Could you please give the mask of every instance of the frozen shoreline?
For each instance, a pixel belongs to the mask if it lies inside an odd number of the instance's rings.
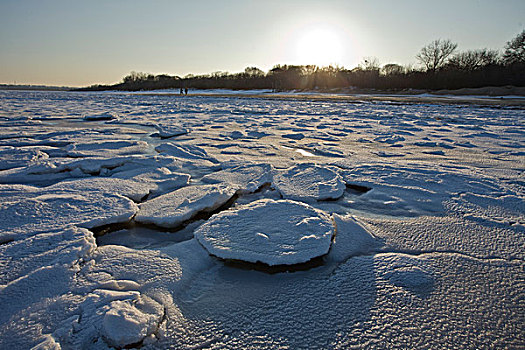
[[[379,92],[375,93],[343,92],[333,93],[329,92],[307,91],[277,92],[270,90],[196,90],[190,90],[189,96],[198,97],[232,97],[241,98],[290,99],[321,101],[342,101],[346,102],[355,101],[355,102],[364,101],[405,103],[440,104],[458,104],[490,106],[509,106],[521,108],[525,106],[525,96],[517,95],[503,95],[499,96],[483,95],[462,95],[431,93],[426,93],[410,94]],[[177,89],[170,89],[166,90],[136,91],[138,92],[125,91],[81,92],[84,93],[120,94],[141,95],[151,96],[160,95],[186,97],[185,95],[180,95]]]
[[[448,348],[519,347],[523,342],[521,301],[525,263],[525,193],[523,185],[525,145],[525,116],[522,108],[502,108],[473,97],[478,103],[455,105],[461,98],[445,97],[454,104],[427,102],[436,97],[416,96],[418,103],[391,100],[396,96],[356,96],[255,93],[245,94],[191,94],[183,97],[152,93],[0,92],[0,303],[4,308],[0,318],[0,348],[50,347],[100,349],[129,346],[149,349],[222,348],[382,348],[409,347]],[[256,264],[277,265],[277,269],[258,268]]]

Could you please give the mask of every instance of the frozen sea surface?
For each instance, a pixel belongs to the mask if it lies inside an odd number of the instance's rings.
[[[525,113],[522,107],[422,104],[374,101],[302,99],[232,95],[180,96],[140,94],[0,91],[0,348],[75,349],[141,348],[146,349],[212,349],[487,348],[524,348],[525,236]]]

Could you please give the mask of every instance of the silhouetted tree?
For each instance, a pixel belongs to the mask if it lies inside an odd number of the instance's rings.
[[[497,64],[499,56],[498,51],[494,50],[482,49],[477,50],[470,50],[458,53],[451,57],[448,61],[448,66],[455,69],[466,71],[472,71],[483,67],[489,65]]]
[[[265,75],[265,73],[260,69],[256,67],[246,67],[244,71],[245,76],[252,77],[261,77]]]
[[[453,54],[457,47],[457,44],[449,40],[444,40],[438,39],[423,47],[418,55],[416,55],[416,59],[422,63],[425,67],[427,71],[435,72],[441,68],[447,63],[447,59]]]
[[[524,30],[513,39],[506,44],[504,53],[503,54],[503,62],[506,64],[525,63],[525,30]]]
[[[147,80],[148,76],[148,74],[141,72],[137,72],[133,71],[128,75],[123,78],[123,82],[126,83],[142,81]]]
[[[306,88],[308,78],[305,75],[305,71],[304,66],[296,65],[276,65],[270,70],[269,75],[272,80],[272,88],[275,90],[298,89],[302,89]]]
[[[362,61],[359,65],[359,68],[366,71],[378,71],[379,73],[380,67],[380,63],[378,58],[374,57],[364,57]]]
[[[184,87],[202,89],[224,88],[229,89],[269,89],[280,90],[327,89],[351,87],[381,89],[450,89],[513,85],[518,86],[525,86],[525,30],[507,43],[502,61],[498,62],[499,56],[498,51],[486,49],[471,50],[454,54],[458,45],[448,40],[436,40],[424,47],[416,57],[425,66],[424,70],[410,66],[402,66],[393,63],[384,65],[381,70],[377,57],[366,57],[358,67],[351,70],[336,66],[319,67],[315,65],[276,65],[266,74],[257,67],[248,67],[242,72],[232,74],[227,72],[219,71],[203,75],[188,74],[182,78],[165,74],[155,75],[133,71],[123,78],[122,82],[114,85],[94,85],[81,90],[97,91],[113,89],[131,91],[153,89],[164,89]]]
[[[398,64],[392,64],[387,64],[382,67],[381,72],[382,74],[387,75],[400,75],[405,73],[405,68],[402,66]]]
[[[211,73],[211,77],[215,79],[217,79],[226,78],[229,74],[228,72],[218,71]]]

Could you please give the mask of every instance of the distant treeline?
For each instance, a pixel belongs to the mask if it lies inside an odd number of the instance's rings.
[[[428,90],[474,88],[489,86],[525,86],[525,30],[507,43],[503,52],[485,49],[464,51],[457,51],[457,45],[449,40],[436,40],[421,49],[416,58],[421,65],[420,68],[399,65],[391,63],[381,66],[376,58],[367,58],[357,67],[351,70],[336,66],[320,67],[313,65],[277,65],[267,72],[251,66],[240,73],[216,72],[205,75],[188,75],[184,77],[172,76],[164,74],[160,75],[133,72],[124,78],[122,82],[114,85],[95,85],[81,89],[90,91],[111,90],[137,91],[142,90],[192,88],[203,89],[271,89],[279,91],[347,88],[351,87],[387,90],[422,89]]]
[[[6,84],[0,84],[0,90],[27,90],[48,91],[68,91],[74,89],[70,87],[57,86],[37,85],[28,85]]]

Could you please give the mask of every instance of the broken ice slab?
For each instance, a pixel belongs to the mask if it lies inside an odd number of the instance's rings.
[[[171,228],[178,227],[202,212],[212,212],[230,201],[236,195],[236,190],[230,186],[224,185],[200,185],[185,187],[145,202],[140,205],[140,209],[135,218],[135,221],[146,224],[152,224],[163,227]]]

